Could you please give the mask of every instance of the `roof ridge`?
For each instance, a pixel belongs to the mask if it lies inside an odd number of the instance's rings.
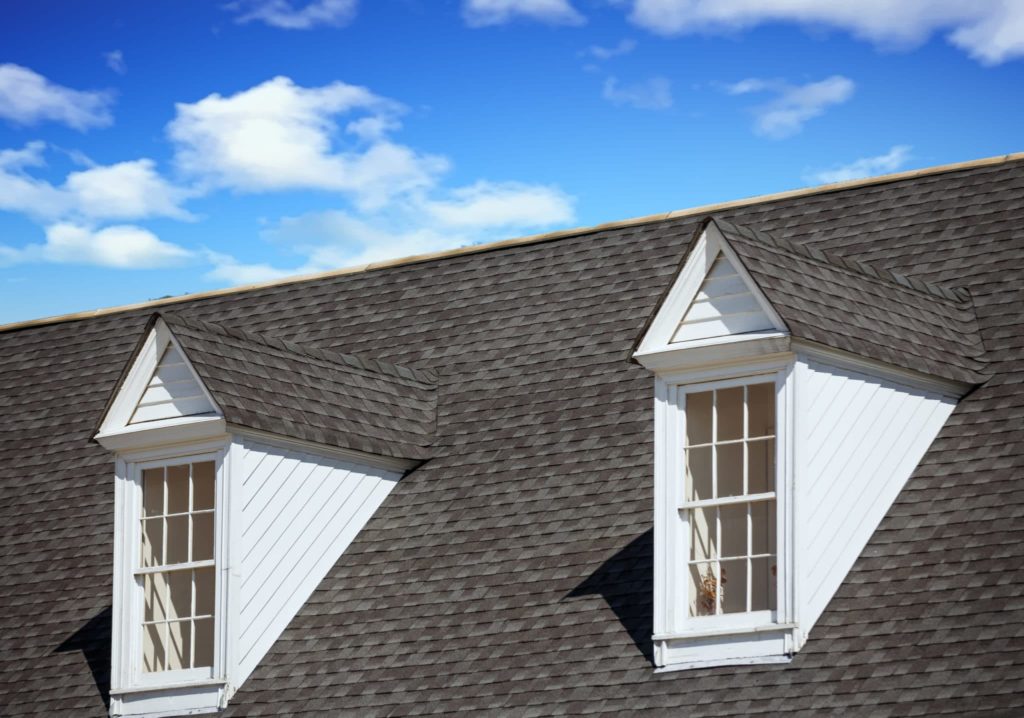
[[[902,287],[959,303],[968,303],[972,300],[968,289],[960,287],[947,287],[922,281],[918,279],[833,253],[823,251],[753,227],[742,225],[713,216],[712,220],[721,225],[727,225],[734,230],[762,243],[774,244],[782,248],[832,265],[841,267],[885,281],[898,284]]]
[[[0,325],[0,332],[86,319],[139,309],[156,307],[298,283],[419,263],[584,235],[620,228],[639,226],[655,222],[790,199],[813,196],[959,171],[997,165],[1024,160],[1024,152],[993,156],[852,180],[771,193],[592,225],[512,238],[485,243],[303,275],[295,275],[269,281],[192,293],[140,302],[21,321]]]
[[[309,345],[301,344],[270,335],[222,325],[191,317],[186,317],[174,312],[158,312],[157,314],[165,319],[170,318],[172,324],[177,323],[208,331],[225,334],[246,341],[304,356],[346,366],[369,373],[385,374],[431,386],[436,385],[438,376],[431,370],[418,369],[348,353],[332,351]]]

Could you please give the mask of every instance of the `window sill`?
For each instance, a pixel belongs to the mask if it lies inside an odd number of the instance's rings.
[[[762,633],[791,630],[797,627],[797,623],[773,623],[753,626],[741,626],[710,629],[669,634],[656,634],[652,636],[652,640],[657,641],[700,639],[721,636],[731,636],[752,633]]]
[[[111,690],[110,694],[114,696],[177,690],[181,689],[194,688],[221,687],[227,684],[224,679],[200,679],[179,682],[154,684],[150,685],[143,685]]]

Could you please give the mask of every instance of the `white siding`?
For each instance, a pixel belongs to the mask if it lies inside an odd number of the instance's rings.
[[[883,381],[853,371],[813,362],[801,363],[800,408],[796,417],[802,464],[797,479],[798,542],[802,548],[799,562],[801,621],[807,628],[814,625],[956,405],[953,399]]]
[[[169,345],[159,363],[131,418],[130,424],[210,413],[217,411],[206,396],[199,382],[174,345]]]
[[[241,501],[239,543],[236,554],[240,576],[237,606],[239,611],[238,666],[237,685],[244,681],[396,484],[400,474],[298,451],[284,449],[244,439],[242,480],[236,495]]]
[[[672,338],[673,343],[759,331],[770,330],[775,327],[743,279],[724,255],[720,255],[715,261],[705,278],[694,300],[687,310]]]

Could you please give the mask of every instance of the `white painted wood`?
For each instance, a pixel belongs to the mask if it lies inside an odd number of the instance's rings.
[[[135,409],[129,424],[215,413],[216,409],[207,396],[200,381],[189,366],[181,352],[173,342],[169,342],[164,350],[163,354]]]
[[[241,505],[238,553],[240,579],[237,594],[239,635],[236,649],[237,669],[232,677],[235,687],[242,684],[396,484],[401,473],[316,455],[307,451],[244,437],[243,469],[237,480],[235,497]]]
[[[799,361],[807,400],[796,420],[798,440],[802,445],[802,464],[798,469],[796,501],[799,507],[802,552],[799,578],[801,623],[805,633],[812,628],[955,407],[955,399],[850,369],[803,358]]]
[[[683,316],[672,338],[672,343],[685,342],[722,336],[774,330],[775,324],[762,308],[761,303],[727,257],[720,253],[704,278],[695,297]]]

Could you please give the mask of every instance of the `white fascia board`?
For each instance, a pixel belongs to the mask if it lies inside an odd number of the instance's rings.
[[[226,440],[227,434],[225,420],[219,416],[193,416],[136,424],[120,430],[97,434],[94,438],[104,448],[122,455],[132,452],[142,451],[159,447],[172,446],[212,440]]]
[[[723,254],[735,269],[776,329],[771,336],[785,336],[788,331],[786,325],[749,274],[716,225],[712,221],[698,239],[684,265],[653,319],[634,356],[642,363],[641,357],[652,356],[666,351],[725,344],[732,342],[765,337],[765,333],[741,334],[687,342],[671,342],[681,321],[700,290],[702,284],[719,254]]]
[[[275,433],[229,424],[226,429],[232,434],[253,439],[272,444],[285,449],[293,449],[310,452],[326,457],[404,474],[421,465],[421,461],[382,456],[365,452],[326,445],[308,441],[281,436]]]
[[[192,684],[169,685],[159,688],[136,688],[125,690],[112,690],[110,697],[110,717],[163,718],[173,716],[208,714],[217,712],[226,706],[226,701],[223,681],[205,681]]]
[[[864,357],[803,339],[792,339],[793,350],[808,359],[820,361],[840,367],[861,372],[924,391],[937,393],[957,400],[963,397],[973,388],[972,384],[952,380],[903,368],[884,362]]]
[[[668,373],[686,371],[708,366],[721,366],[750,361],[783,353],[790,352],[790,336],[780,333],[760,333],[728,337],[714,338],[691,344],[680,344],[646,352],[638,352],[632,357],[644,367],[660,375]]]
[[[135,425],[130,425],[131,419],[168,345],[172,345],[179,353],[206,398],[219,416],[224,414],[196,372],[187,355],[162,319],[157,319],[136,357],[101,423],[99,432],[95,438],[98,442],[101,436],[111,436],[130,426],[145,426],[149,424],[156,425],[161,422],[146,422]],[[171,421],[184,422],[195,417],[185,417]]]

